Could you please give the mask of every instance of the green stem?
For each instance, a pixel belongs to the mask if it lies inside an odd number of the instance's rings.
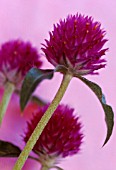
[[[31,136],[26,145],[24,149],[21,153],[13,169],[14,170],[21,170],[25,162],[28,157],[28,156],[33,148],[36,142],[40,136],[42,132],[47,124],[52,115],[56,109],[62,98],[72,78],[72,75],[68,74],[64,75],[62,82],[59,89],[52,102],[43,116],[39,122]]]
[[[3,95],[2,100],[0,104],[0,125],[2,122],[2,120],[6,111],[11,97],[15,87],[12,83],[8,82],[7,81],[5,88],[4,94]]]

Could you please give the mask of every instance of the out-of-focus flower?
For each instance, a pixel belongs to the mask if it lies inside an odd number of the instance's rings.
[[[106,54],[105,53],[107,50],[107,48],[103,49],[102,48],[105,43],[108,39],[104,39],[105,31],[101,28],[101,24],[98,22],[94,22],[92,18],[93,17],[84,16],[80,14],[80,16],[77,12],[77,15],[69,15],[66,19],[62,20],[56,25],[54,25],[54,30],[48,34],[50,35],[50,40],[44,40],[46,41],[46,45],[42,44],[45,46],[42,49],[47,57],[48,61],[56,67],[61,66],[65,67],[70,73],[77,76],[79,75],[94,74],[99,73],[95,71],[97,70],[105,67],[105,62],[107,61],[101,57]]]
[[[59,159],[69,156],[71,156],[79,152],[83,137],[83,135],[81,132],[81,128],[82,126],[80,122],[79,123],[79,118],[73,114],[74,110],[74,109],[67,107],[69,106],[59,105],[42,133],[40,137],[36,143],[33,149],[34,152],[39,155],[39,160],[43,166],[48,167],[48,169],[52,167],[57,163]],[[25,131],[24,141],[27,142],[37,124],[38,123],[45,112],[48,106],[44,106],[44,107],[38,109],[38,110],[35,115],[34,113],[33,119],[29,122],[28,123],[26,133]]]
[[[0,129],[0,140],[2,140],[10,142],[15,145],[19,147],[20,149],[24,148],[24,143],[22,142],[22,138],[21,134],[22,134],[25,127],[25,122],[29,120],[32,116],[32,111],[37,109],[38,108],[38,104],[35,103],[30,101],[25,109],[23,113],[23,116],[21,116],[21,113],[19,103],[19,96],[18,96],[14,93],[11,98],[7,111],[1,126]],[[15,163],[17,159],[13,157],[13,159],[10,155],[6,158],[7,157],[0,157],[0,170],[12,170]],[[39,169],[40,165],[39,163],[30,159],[28,159],[28,160],[25,164],[25,166],[21,169],[24,170],[35,170]],[[1,101],[2,95],[4,91],[0,88],[0,103]],[[5,149],[5,151],[6,151],[5,147],[4,146],[3,150]]]
[[[28,71],[30,69],[33,67],[37,67],[37,68],[41,66],[41,62],[39,59],[40,56],[39,55],[36,49],[36,48],[33,47],[30,42],[25,42],[19,39],[15,40],[13,40],[6,42],[5,43],[1,45],[0,50],[0,85],[2,86],[8,81],[14,84],[16,87],[21,85],[21,83],[25,75]]]

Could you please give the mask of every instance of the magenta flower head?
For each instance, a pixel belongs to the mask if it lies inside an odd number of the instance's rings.
[[[80,150],[81,142],[82,144],[83,135],[81,132],[81,128],[82,126],[80,122],[78,117],[74,115],[74,109],[67,107],[69,106],[59,105],[58,107],[52,116],[50,120],[42,133],[40,137],[36,143],[33,149],[33,151],[39,155],[39,159],[42,164],[43,165],[49,167],[49,168],[54,166],[53,165],[60,159],[69,156],[71,156],[78,153]],[[37,124],[38,123],[48,107],[49,106],[45,106],[43,107],[38,109],[38,110],[31,121],[29,123],[28,121],[27,131],[24,138],[24,141],[27,142]]]
[[[3,85],[8,81],[14,84],[15,86],[20,85],[25,75],[28,71],[30,69],[33,67],[37,67],[37,68],[41,66],[41,62],[39,59],[40,56],[39,55],[36,49],[37,48],[32,47],[31,43],[29,42],[24,42],[21,40],[17,39],[17,40],[8,41],[1,45],[0,50],[0,84]]]
[[[59,66],[66,69],[72,74],[75,76],[82,75],[90,74],[94,74],[99,73],[95,71],[97,70],[105,67],[105,64],[106,60],[101,56],[105,55],[105,53],[107,50],[107,48],[103,49],[102,48],[105,43],[108,40],[104,38],[105,32],[102,28],[101,30],[101,24],[98,22],[94,22],[92,18],[93,17],[84,16],[80,14],[80,16],[77,12],[77,15],[70,15],[65,19],[60,21],[57,25],[54,25],[54,30],[48,34],[50,35],[50,40],[44,40],[46,41],[46,45],[42,49],[44,52],[49,62],[58,68]]]

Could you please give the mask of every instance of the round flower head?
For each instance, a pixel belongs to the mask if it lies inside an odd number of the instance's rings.
[[[57,163],[58,159],[61,158],[73,155],[79,152],[82,141],[83,136],[81,132],[81,123],[79,122],[79,118],[73,114],[74,110],[74,109],[67,107],[69,106],[59,105],[55,112],[54,113],[51,118],[41,135],[34,147],[33,150],[33,151],[39,155],[39,159],[42,164],[50,168],[51,167],[56,163]],[[38,123],[45,112],[48,106],[44,106],[43,108],[39,108],[38,110],[31,121],[29,123],[28,121],[28,126],[27,131],[24,138],[24,141],[27,142],[37,124]]]
[[[36,67],[40,67],[41,63],[39,60],[39,55],[36,49],[37,48],[32,47],[31,43],[29,42],[24,42],[21,40],[11,40],[13,41],[9,41],[1,45],[0,50],[0,85],[3,85],[8,81],[14,84],[15,86],[20,85],[24,77],[28,70],[35,66]]]
[[[63,68],[63,67],[70,72],[74,76],[90,74],[94,74],[98,73],[96,72],[95,71],[104,67],[105,67],[105,64],[103,64],[107,61],[101,57],[106,54],[104,53],[108,50],[106,49],[102,49],[103,46],[107,40],[105,38],[104,40],[105,31],[101,29],[101,24],[98,22],[94,22],[92,18],[92,17],[85,16],[77,14],[78,15],[69,15],[66,19],[62,20],[60,20],[60,24],[54,25],[54,30],[48,34],[50,34],[50,39],[48,40],[44,40],[46,41],[46,45],[42,49],[44,52],[49,62],[58,68],[59,66]]]

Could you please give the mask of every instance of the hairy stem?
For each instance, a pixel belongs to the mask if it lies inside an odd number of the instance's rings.
[[[6,84],[4,92],[1,103],[0,104],[0,125],[2,122],[2,120],[7,109],[8,105],[10,101],[10,99],[14,90],[15,87],[12,83],[8,82],[6,83],[8,84]]]
[[[35,129],[27,143],[24,149],[21,153],[13,169],[14,170],[21,170],[25,162],[28,157],[28,156],[36,143],[36,142],[40,136],[45,127],[50,119],[52,115],[56,109],[62,98],[63,97],[66,90],[72,78],[72,75],[68,74],[64,75],[62,82],[58,91],[50,105],[45,113],[42,117],[38,124],[37,125]]]

